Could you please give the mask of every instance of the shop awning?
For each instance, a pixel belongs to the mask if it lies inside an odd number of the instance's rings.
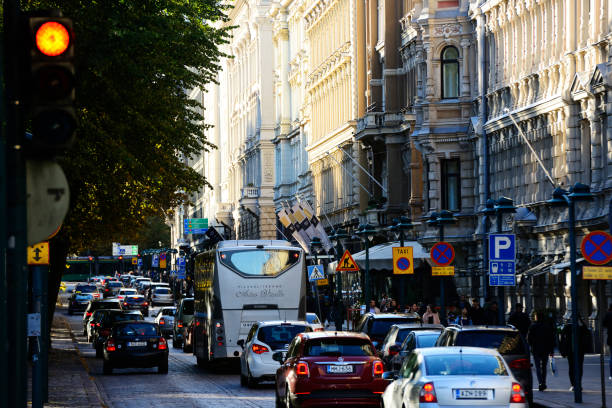
[[[398,241],[394,241],[374,246],[369,249],[369,257],[370,269],[383,270],[392,270],[393,266],[393,259],[392,248],[401,246]],[[413,257],[415,260],[420,259],[429,259],[430,257],[429,253],[425,251],[421,244],[415,241],[406,241],[403,246],[411,246],[413,249]],[[365,269],[365,250],[352,254],[353,258],[358,265],[360,269]],[[328,273],[335,273],[335,269],[337,265],[337,260],[328,265]]]
[[[555,265],[552,265],[550,269],[550,273],[554,275],[558,275],[562,270],[571,268],[570,267],[570,262],[562,262],[564,263],[559,263]],[[583,258],[579,258],[576,260],[576,264],[578,265],[584,262],[586,260]]]

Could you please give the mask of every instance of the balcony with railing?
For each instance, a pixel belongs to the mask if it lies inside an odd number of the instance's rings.
[[[241,189],[241,198],[244,199],[255,199],[259,198],[260,192],[260,191],[259,187],[247,187]]]

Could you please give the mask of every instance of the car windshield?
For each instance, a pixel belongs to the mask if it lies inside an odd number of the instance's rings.
[[[156,289],[155,290],[155,294],[169,294],[172,292],[169,289],[165,288],[158,288]]]
[[[371,328],[368,334],[375,336],[385,336],[389,330],[392,325],[397,324],[409,323],[416,319],[407,317],[405,318],[376,319],[373,320]]]
[[[368,340],[356,338],[326,338],[324,339],[313,339],[309,340],[304,349],[304,356],[330,356],[334,357],[345,356],[375,356],[375,351]]]
[[[456,354],[451,354],[424,356],[426,375],[433,376],[463,375],[472,376],[476,375],[481,376],[507,376],[508,374],[504,364],[499,357],[488,355],[478,355],[458,353]]]
[[[299,261],[301,252],[281,249],[249,249],[247,250],[229,250],[221,252],[219,256],[222,264],[235,271],[242,274],[252,276],[276,276]]]
[[[118,326],[116,330],[118,336],[124,336],[128,337],[133,336],[157,336],[157,331],[156,326],[151,324],[145,324],[133,323],[131,324],[126,324]]]
[[[93,293],[97,291],[97,287],[94,285],[86,285],[84,286],[78,286],[75,288],[75,292],[88,293]]]
[[[434,347],[435,343],[439,336],[439,332],[438,334],[431,334],[421,335],[416,337],[417,345],[418,348]]]
[[[194,302],[193,300],[183,301],[183,315],[193,315],[194,311]]]
[[[269,345],[273,350],[286,349],[296,335],[306,331],[307,326],[303,325],[279,325],[277,326],[265,326],[260,328],[258,332],[257,339],[262,342]]]
[[[456,346],[465,346],[489,348],[498,350],[500,354],[507,355],[526,354],[526,352],[523,341],[519,332],[505,331],[470,331],[462,331],[457,337]]]

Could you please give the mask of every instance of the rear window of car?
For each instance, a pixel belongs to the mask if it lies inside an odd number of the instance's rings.
[[[304,356],[332,356],[336,357],[343,356],[375,356],[375,351],[370,343],[364,339],[354,338],[339,338],[314,339],[310,339],[305,346],[304,351]]]
[[[117,281],[112,281],[108,283],[108,286],[111,287],[121,287],[122,285],[122,283]]]
[[[79,286],[75,287],[75,292],[90,293],[96,292],[97,291],[97,287],[94,285],[85,285],[83,286]]]
[[[257,339],[262,342],[268,344],[273,350],[286,349],[296,335],[306,331],[311,328],[304,325],[279,325],[277,326],[265,326],[260,328],[258,332]]]
[[[133,323],[129,324],[123,324],[116,327],[116,332],[118,336],[153,336],[158,335],[156,326],[151,324],[146,324]]]
[[[436,344],[435,343],[439,336],[439,334],[429,334],[425,335],[421,335],[416,338],[417,343],[417,347],[420,348],[432,347]]]
[[[460,375],[473,376],[477,375],[482,376],[507,376],[508,374],[504,364],[498,357],[487,355],[453,354],[425,356],[424,360],[425,362],[426,374],[432,376],[451,376]]]
[[[112,322],[117,322],[131,320],[144,320],[142,316],[140,314],[134,313],[129,314],[127,313],[115,313],[111,315],[109,320]]]
[[[465,346],[489,348],[498,350],[500,354],[505,355],[527,354],[520,332],[500,331],[464,331],[459,333],[458,333],[455,346]]]
[[[407,336],[414,330],[411,329],[400,329],[397,334],[396,343],[402,343]]]
[[[409,323],[415,320],[414,318],[406,318],[402,319],[398,318],[394,318],[390,319],[374,319],[371,326],[369,333],[370,335],[379,336],[385,336],[389,330],[392,325],[397,324]]]
[[[182,311],[183,315],[193,315],[194,313],[194,302],[193,300],[189,300],[187,301],[183,301],[182,306]]]
[[[167,316],[173,316],[175,314],[175,310],[173,309],[162,309],[162,315]]]
[[[142,302],[145,300],[143,296],[129,296],[125,298],[128,303],[137,303]]]
[[[123,289],[118,293],[123,294],[134,294],[138,292],[134,289]]]
[[[155,291],[156,294],[169,294],[171,293],[169,289],[165,288],[156,288]]]
[[[103,309],[119,309],[120,305],[118,301],[116,302],[111,302],[105,301],[103,302],[93,302],[91,306],[92,306],[92,310]]]

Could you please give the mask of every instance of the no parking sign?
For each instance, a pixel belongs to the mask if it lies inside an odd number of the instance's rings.
[[[393,247],[393,274],[414,274],[413,257],[413,249],[410,245],[409,247]]]

